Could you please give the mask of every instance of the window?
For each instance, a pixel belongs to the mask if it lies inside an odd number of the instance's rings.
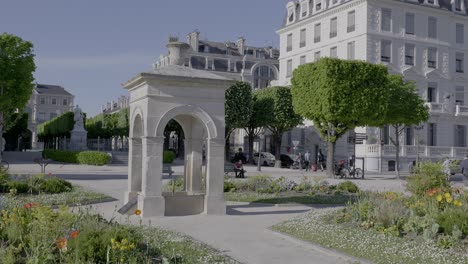
[[[428,84],[427,93],[427,102],[431,103],[435,103],[437,98],[437,83],[430,83]]]
[[[455,11],[460,11],[458,12],[462,11],[462,6],[461,1],[463,0],[455,0]]]
[[[390,62],[391,60],[391,42],[386,40],[382,40],[381,43],[381,62]]]
[[[405,135],[406,137],[405,144],[408,145],[414,145],[414,137],[413,128],[411,127],[406,127]]]
[[[465,98],[463,97],[465,96],[464,87],[462,86],[457,86],[456,89],[455,97],[455,101],[456,105],[464,105]]]
[[[330,20],[330,38],[333,38],[337,36],[337,17],[335,17]]]
[[[320,42],[321,38],[321,24],[319,23],[320,24],[315,24],[314,31],[314,43],[316,43]]]
[[[427,145],[430,146],[436,146],[437,144],[437,127],[435,123],[429,123],[428,126],[428,130]]]
[[[300,48],[305,47],[306,45],[306,29],[302,29],[300,32]]]
[[[339,57],[337,55],[337,48],[336,46],[331,48],[330,49],[330,56],[331,58],[335,58]]]
[[[57,104],[57,102],[56,98],[52,98],[52,104],[55,105]]]
[[[353,41],[354,42],[349,42],[347,45],[347,57],[350,61],[351,60],[355,59],[355,42]]]
[[[321,55],[320,51],[318,51],[314,53],[314,61],[318,61],[321,57]]]
[[[466,147],[466,126],[462,125],[456,125],[455,128],[455,138],[454,136],[455,142],[455,147]]]
[[[45,121],[46,121],[46,113],[44,112],[39,112],[39,115],[38,122],[41,123]]]
[[[287,67],[286,72],[287,70],[287,76],[285,77],[291,77],[292,75],[292,60],[288,60],[287,63]]]
[[[436,68],[437,66],[437,49],[435,48],[428,48],[428,57],[427,66],[430,68]]]
[[[355,12],[354,10],[349,12],[348,11],[347,31],[348,33],[351,32],[355,31]]]
[[[57,113],[50,113],[50,119],[52,119],[56,117],[57,117]]]
[[[405,28],[406,34],[414,35],[415,33],[415,15],[412,13],[406,13]]]
[[[292,50],[292,34],[288,34],[287,37],[287,52],[293,51]]]
[[[308,12],[308,3],[304,1],[304,2],[301,3],[301,16],[302,18],[307,16]]]
[[[415,45],[413,44],[405,44],[405,65],[411,65],[411,66],[415,64],[414,61],[415,49]]]
[[[434,17],[429,17],[428,20],[428,37],[434,39],[438,38],[437,37],[437,19]]]
[[[306,63],[306,56],[301,56],[300,59],[300,65],[302,65]]]
[[[68,105],[68,100],[67,99],[63,99],[63,105]]]
[[[322,9],[322,5],[321,0],[318,0],[316,4],[316,11],[320,11]]]
[[[460,44],[464,44],[464,25],[462,24],[458,24],[457,22],[456,27],[456,43]]]
[[[392,22],[392,14],[390,9],[382,9],[381,27],[381,30],[384,31],[390,31],[392,30],[391,26]]]
[[[40,103],[43,104],[45,104],[45,98],[43,97],[40,98]]]
[[[461,73],[465,72],[464,71],[464,53],[458,53],[457,51],[456,56],[456,72]]]

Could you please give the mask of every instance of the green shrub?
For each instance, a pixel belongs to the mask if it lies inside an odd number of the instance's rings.
[[[338,184],[336,188],[339,190],[340,190],[351,193],[355,193],[359,192],[359,187],[357,185],[350,181],[346,181]]]
[[[164,151],[163,154],[163,163],[168,164],[172,164],[175,158],[175,153],[172,151]]]
[[[7,183],[10,179],[10,175],[5,171],[1,169],[0,170],[0,194],[1,192],[5,192],[9,191],[5,189],[7,189]]]
[[[78,160],[78,156],[79,152],[73,151],[65,151],[57,150],[45,149],[43,152],[43,157],[49,159],[59,162],[69,163],[73,163],[75,164],[79,163]]]
[[[182,177],[178,177],[174,180],[171,180],[167,182],[165,186],[163,186],[163,191],[166,192],[180,192],[184,191],[185,183],[184,179]]]
[[[375,222],[382,224],[384,228],[389,228],[396,225],[399,229],[405,222],[408,217],[409,213],[409,209],[404,206],[402,202],[398,201],[387,200],[383,200],[375,204],[375,208],[371,214],[371,219],[374,219]]]
[[[236,190],[234,183],[230,181],[225,181],[224,184],[224,192],[232,192]]]
[[[455,226],[463,233],[463,237],[468,235],[468,213],[462,209],[456,209],[448,209],[444,211],[439,214],[436,220],[442,231],[443,232],[448,235],[452,235],[454,230]]]
[[[53,194],[66,192],[70,192],[73,188],[71,183],[65,180],[57,178],[51,178],[42,182],[40,188],[42,192]]]
[[[419,196],[423,196],[427,191],[431,189],[440,188],[443,190],[450,190],[450,183],[446,180],[446,176],[443,172],[443,166],[439,163],[432,163],[428,162],[422,164],[420,170],[417,170],[416,173],[408,177],[406,186],[407,190]]]
[[[29,190],[30,189],[28,183],[27,183],[23,181],[15,180],[11,180],[13,181],[8,181],[6,184],[8,190],[15,189],[17,193],[27,193]]]
[[[257,175],[259,176],[254,176],[249,178],[247,182],[248,186],[248,189],[251,191],[260,192],[260,193],[267,189],[270,185],[271,179],[269,176],[263,175]]]
[[[84,151],[78,153],[77,158],[78,163],[83,164],[90,165],[94,165],[101,166],[106,164],[110,162],[110,157],[107,153],[103,152],[93,151]]]

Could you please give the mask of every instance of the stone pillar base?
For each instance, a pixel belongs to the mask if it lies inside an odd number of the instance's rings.
[[[224,196],[211,196],[207,195],[205,198],[205,209],[204,213],[208,215],[225,215],[226,213],[226,203],[224,199]]]
[[[142,217],[164,216],[165,214],[165,201],[164,197],[160,196],[144,196],[142,193],[138,198],[138,208],[142,213]]]
[[[135,197],[138,196],[138,192],[131,192],[127,191],[126,193],[125,191],[124,198],[124,204],[127,204],[129,201],[130,200]]]

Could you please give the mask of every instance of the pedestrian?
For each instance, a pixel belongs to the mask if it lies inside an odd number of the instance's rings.
[[[299,169],[302,173],[303,167],[303,159],[302,154],[300,151],[296,159],[297,164],[298,162]]]
[[[304,155],[304,160],[305,168],[306,172],[308,172],[310,168],[310,155],[309,151],[305,151],[307,152]]]
[[[450,177],[451,175],[450,170],[450,166],[451,162],[449,158],[447,156],[442,164],[443,166],[443,171],[446,176],[447,181],[450,181]]]
[[[461,162],[460,165],[461,174],[462,173],[464,178],[463,180],[465,188],[468,189],[468,153]]]
[[[325,158],[323,154],[321,149],[320,148],[317,156],[318,163],[320,168],[323,173],[324,170],[324,166]]]
[[[234,165],[234,170],[236,179],[237,178],[243,178],[245,177],[244,172],[245,174],[245,171],[243,167],[243,163],[242,160],[238,160]]]

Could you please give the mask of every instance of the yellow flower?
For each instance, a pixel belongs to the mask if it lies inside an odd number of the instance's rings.
[[[135,215],[139,216],[140,214],[141,216],[142,211],[138,209],[135,211]]]
[[[455,200],[453,204],[456,206],[460,206],[458,207],[462,206],[462,203],[460,201],[456,200]]]
[[[446,199],[447,203],[451,203],[453,200],[453,198],[449,197],[447,198]]]
[[[451,196],[451,194],[447,192],[443,195],[445,195],[445,198],[450,198]]]
[[[440,202],[441,202],[443,198],[442,195],[438,195],[436,198],[437,201]]]

